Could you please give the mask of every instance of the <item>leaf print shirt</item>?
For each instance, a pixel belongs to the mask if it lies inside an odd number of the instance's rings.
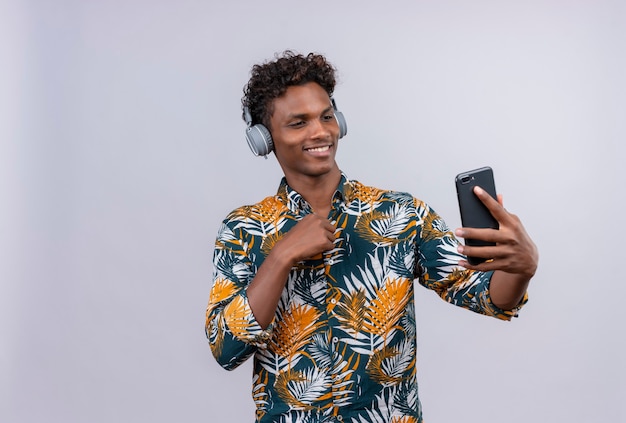
[[[423,202],[406,193],[382,190],[348,180],[344,174],[333,197],[329,219],[336,228],[335,247],[322,255],[299,263],[291,269],[272,323],[264,331],[255,319],[248,303],[246,289],[274,244],[301,219],[312,211],[310,205],[282,179],[277,194],[254,205],[241,207],[230,213],[219,229],[214,252],[214,280],[206,315],[206,332],[213,354],[221,366],[230,371],[254,355],[253,397],[257,422],[421,422],[421,408],[417,393],[414,279],[446,301],[479,313],[507,320],[516,315],[526,298],[513,311],[504,311],[492,304],[488,290],[491,273],[469,271],[458,266],[457,240],[439,216]]]

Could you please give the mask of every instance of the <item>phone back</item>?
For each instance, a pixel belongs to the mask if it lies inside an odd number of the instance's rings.
[[[489,166],[478,169],[462,173],[456,176],[455,181],[462,223],[462,227],[481,228],[486,228],[499,229],[498,221],[491,214],[487,208],[473,192],[474,186],[479,186],[495,199],[497,199],[493,171]],[[492,243],[469,239],[465,239],[465,244],[472,246],[482,246],[495,245]]]

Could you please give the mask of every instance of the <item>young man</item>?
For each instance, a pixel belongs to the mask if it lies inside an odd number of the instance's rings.
[[[377,189],[346,178],[335,161],[339,138],[346,132],[345,123],[331,100],[335,83],[334,68],[320,55],[301,56],[287,51],[273,61],[254,66],[243,97],[244,115],[251,131],[259,129],[268,151],[272,149],[285,175],[276,194],[252,206],[245,206],[232,211],[220,228],[214,252],[214,281],[207,310],[206,331],[214,357],[225,369],[233,369],[254,354],[253,394],[257,422],[421,422],[421,406],[417,395],[414,279],[455,305],[501,319],[511,319],[525,302],[526,288],[537,267],[538,252],[518,219],[478,188],[475,192],[499,222],[500,230],[460,228],[457,236],[497,242],[495,247],[462,247],[437,214],[421,201],[405,193]],[[474,267],[466,261],[464,254],[493,259]]]

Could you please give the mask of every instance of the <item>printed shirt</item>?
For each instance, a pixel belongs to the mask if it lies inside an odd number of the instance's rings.
[[[506,320],[516,315],[526,298],[513,311],[504,311],[492,304],[488,290],[491,273],[475,272],[459,267],[458,241],[437,214],[423,202],[406,193],[381,190],[348,180],[344,174],[333,198],[329,219],[336,227],[334,249],[291,268],[272,323],[264,331],[255,319],[246,296],[246,289],[275,243],[313,209],[302,196],[288,186],[284,177],[276,194],[255,205],[242,207],[232,211],[220,227],[214,253],[214,280],[206,316],[206,332],[213,354],[221,366],[230,371],[254,355],[253,396],[257,422],[403,422],[422,422],[421,408],[417,393],[416,366],[416,330],[413,280],[434,291],[446,301],[479,313]]]

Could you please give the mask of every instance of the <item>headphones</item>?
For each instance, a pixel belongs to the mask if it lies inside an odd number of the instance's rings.
[[[252,125],[252,118],[248,107],[244,107],[244,117],[247,127],[245,135],[249,146],[255,156],[266,156],[274,150],[274,144],[269,130],[264,125],[260,124]],[[335,100],[331,97],[331,101],[334,111],[334,115],[337,121],[339,128],[339,138],[341,138],[347,134],[347,124],[342,112],[340,112],[337,108]]]

